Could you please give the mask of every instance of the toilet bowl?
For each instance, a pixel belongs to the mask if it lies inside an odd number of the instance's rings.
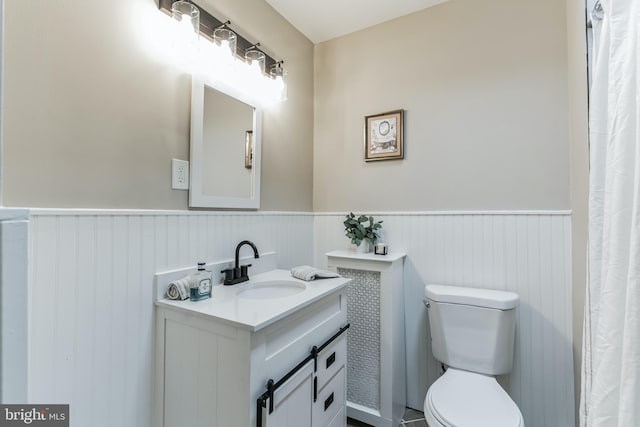
[[[449,368],[428,390],[424,403],[424,413],[429,427],[525,427],[519,408],[497,382],[495,378],[490,376]]]
[[[524,427],[523,417],[518,407],[496,380],[494,376],[508,373],[512,370],[515,335],[515,310],[519,301],[518,295],[510,292],[440,285],[426,285],[425,290],[425,304],[427,308],[431,335],[431,346],[434,357],[448,367],[445,373],[431,385],[424,400],[424,415],[430,427]]]

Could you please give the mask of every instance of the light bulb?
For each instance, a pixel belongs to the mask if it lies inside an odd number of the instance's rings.
[[[214,42],[220,47],[220,52],[230,60],[234,58],[236,53],[236,49],[237,37],[235,33],[229,29],[225,27],[221,27],[214,30],[213,35]]]
[[[253,47],[245,52],[245,61],[249,67],[252,73],[257,76],[261,76],[264,72],[265,66],[265,54],[259,50],[254,47]]]
[[[177,42],[183,45],[179,47],[181,49],[191,44],[195,44],[198,43],[200,15],[199,10],[196,6],[185,1],[180,0],[173,3],[172,6],[172,14],[173,18],[177,24]]]
[[[275,87],[278,93],[281,93],[284,88],[284,82],[282,77],[281,76],[277,76],[275,79]]]
[[[288,96],[287,95],[287,72],[281,65],[281,63],[276,63],[271,67],[270,71],[270,75],[273,80],[273,86],[277,99],[281,101],[286,101]]]
[[[230,44],[228,40],[222,40],[220,46],[223,52],[228,55],[232,56],[232,53],[230,48]]]
[[[182,15],[180,22],[179,20],[179,25],[180,31],[186,32],[184,34],[188,34],[194,31],[193,23],[191,18],[189,16],[183,15]]]

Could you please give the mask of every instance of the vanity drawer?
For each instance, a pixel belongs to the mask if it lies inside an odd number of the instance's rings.
[[[344,409],[346,403],[345,396],[346,385],[345,376],[345,369],[343,366],[318,394],[317,399],[313,407],[313,427],[326,427],[333,423],[336,416],[340,411]]]
[[[325,385],[336,373],[339,369],[346,365],[347,357],[346,335],[345,333],[326,348],[321,351],[318,358],[317,377],[317,386],[318,390],[322,389]]]

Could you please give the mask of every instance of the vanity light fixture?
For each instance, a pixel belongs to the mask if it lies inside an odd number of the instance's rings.
[[[199,34],[200,24],[200,11],[198,7],[188,1],[180,0],[174,2],[171,6],[172,17],[178,24],[179,37],[181,37],[185,42],[192,43],[197,43]]]
[[[245,49],[245,53],[244,57],[245,61],[240,68],[243,81],[246,88],[252,95],[264,99],[269,99],[273,100],[273,96],[272,81],[265,74],[265,54],[256,48],[261,44],[257,43]]]
[[[199,32],[203,35],[202,39],[211,40],[214,31],[223,29],[234,35],[237,49],[233,51],[235,57],[237,51],[241,52],[241,57],[247,48],[254,46],[254,44],[238,34],[234,32],[229,28],[231,22],[227,21],[225,22],[218,19],[197,4],[191,0],[158,0],[159,9],[171,16],[173,13],[173,4],[180,3],[186,3],[198,9],[199,9]],[[275,59],[265,53],[265,68],[269,70],[271,66],[276,63]],[[229,40],[230,49],[233,41]],[[220,35],[224,32],[220,30]]]
[[[261,74],[265,74],[265,61],[266,57],[264,53],[256,48],[260,46],[260,43],[256,43],[245,50],[245,60],[252,70],[253,69]]]
[[[213,37],[214,43],[220,47],[222,51],[226,54],[231,58],[234,58],[236,54],[237,44],[237,36],[235,32],[228,28],[230,21],[227,21],[213,31]]]
[[[275,95],[278,100],[283,101],[287,101],[287,73],[286,69],[281,66],[285,61],[281,60],[272,65],[270,69],[270,77],[274,80],[275,84]]]
[[[196,55],[194,62],[199,69],[198,73],[210,74],[212,78],[224,84],[250,96],[262,104],[269,104],[287,99],[286,71],[282,66],[282,61],[278,62],[258,48],[260,43],[253,44],[229,28],[230,21],[223,22],[214,17],[191,0],[158,0],[159,9],[170,15],[195,37],[191,39],[195,47]],[[198,40],[198,33],[204,36]]]

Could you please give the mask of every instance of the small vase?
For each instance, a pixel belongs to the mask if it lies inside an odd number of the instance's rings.
[[[352,245],[353,251],[357,253],[367,253],[371,252],[371,247],[369,242],[365,240],[364,240],[358,245]]]

